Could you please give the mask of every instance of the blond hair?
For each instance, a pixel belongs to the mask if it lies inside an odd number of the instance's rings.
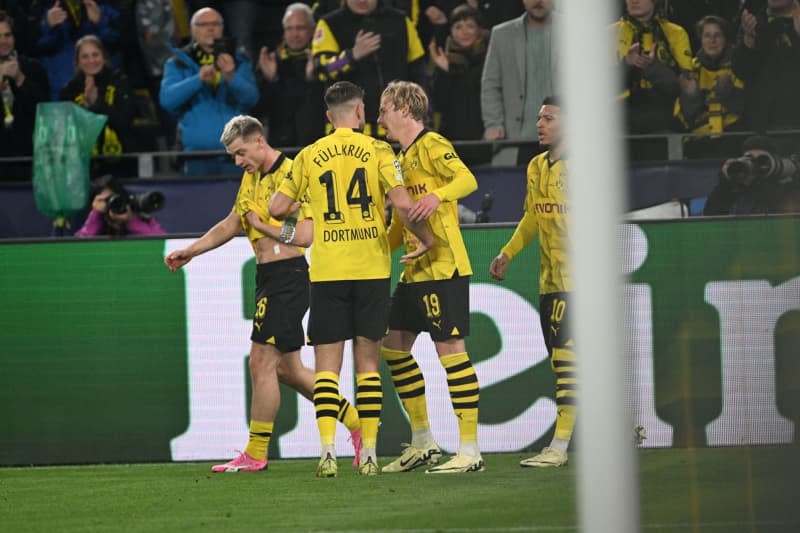
[[[420,122],[424,122],[427,115],[429,103],[428,97],[423,88],[416,83],[408,81],[400,81],[396,80],[389,83],[382,93],[382,99],[386,98],[393,104],[395,109],[401,109],[407,106],[412,117]]]
[[[238,138],[249,139],[256,135],[264,135],[264,129],[262,123],[257,119],[251,116],[245,115],[239,115],[230,119],[226,124],[220,138],[220,142],[227,147]]]

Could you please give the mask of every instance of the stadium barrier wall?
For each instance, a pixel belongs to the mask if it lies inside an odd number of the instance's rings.
[[[236,238],[226,246],[195,259],[175,275],[162,266],[163,255],[190,242],[182,239],[8,243],[0,245],[0,348],[0,465],[205,460],[228,458],[245,444],[250,390],[247,363],[256,264],[246,238]],[[632,423],[645,426],[650,447],[797,443],[800,396],[800,217],[625,224],[619,228],[625,248],[627,370],[631,384]],[[488,264],[513,231],[511,227],[478,227],[464,229],[474,271],[470,290],[472,331],[466,343],[481,383],[479,444],[485,452],[516,451],[540,447],[550,438],[555,415],[554,382],[541,337],[537,308],[538,248],[534,243],[512,262],[505,283],[489,279]],[[319,451],[313,406],[285,387],[271,446],[271,457],[314,457]],[[425,374],[433,431],[440,444],[451,452],[457,447],[457,426],[451,410],[444,374],[428,337],[423,334],[413,349]],[[383,364],[385,395],[379,446],[380,454],[397,454],[410,434]],[[352,401],[354,386],[350,357],[346,357],[341,389]],[[338,426],[337,448],[343,456],[351,450],[344,427]],[[592,357],[591,347],[578,346],[578,357]],[[312,350],[304,347],[302,359],[312,366]]]
[[[142,179],[125,181],[132,194],[153,190],[161,191],[165,197],[164,209],[155,214],[168,233],[186,233],[203,232],[229,213],[241,181],[240,176],[232,178],[199,179],[195,178],[165,179]],[[628,179],[630,209],[637,209],[668,202],[676,198],[685,199],[705,196],[714,187],[721,162],[714,160],[699,161],[679,161],[632,165]],[[474,171],[480,187],[460,203],[474,211],[479,210],[484,195],[492,193],[494,204],[489,214],[491,222],[517,222],[521,216],[526,189],[525,168],[506,168],[476,167]],[[52,232],[52,222],[37,211],[30,184],[0,184],[0,238],[32,238],[49,236]],[[74,216],[72,232],[78,229],[85,219],[86,213]]]

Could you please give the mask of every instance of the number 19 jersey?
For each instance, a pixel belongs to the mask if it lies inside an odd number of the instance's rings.
[[[305,148],[295,158],[291,172],[281,184],[279,191],[296,200],[305,194],[309,197],[313,220],[314,233],[309,274],[311,282],[390,278],[390,250],[384,216],[384,197],[391,188],[404,185],[401,167],[388,144],[351,129],[340,128]]]

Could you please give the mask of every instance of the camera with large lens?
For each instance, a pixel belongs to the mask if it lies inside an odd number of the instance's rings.
[[[745,155],[734,160],[729,163],[726,172],[729,179],[734,183],[744,185],[749,184],[752,180],[754,176],[755,164],[755,156],[749,155]]]
[[[163,194],[158,191],[149,191],[137,194],[112,194],[107,201],[108,208],[110,212],[118,215],[124,214],[128,208],[137,213],[144,218],[148,218],[154,212],[160,210],[163,206],[165,199]]]
[[[779,157],[768,153],[755,156],[755,173],[757,178],[763,178],[770,179],[781,182],[787,179],[800,176],[800,154],[794,154],[788,157]]]
[[[779,182],[795,178],[800,179],[800,154],[795,154],[789,157],[781,157],[768,153],[756,155],[746,155],[736,159],[729,163],[726,172],[729,179],[734,183],[745,186],[749,185],[758,180],[767,179]]]

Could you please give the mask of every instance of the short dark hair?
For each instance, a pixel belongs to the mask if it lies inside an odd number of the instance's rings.
[[[325,102],[328,109],[355,100],[364,100],[364,90],[356,84],[346,81],[341,81],[333,84],[326,91],[324,97]]]
[[[127,190],[117,178],[110,174],[105,174],[92,180],[90,184],[90,201],[105,188],[110,189],[114,194],[118,194],[127,197],[129,194]]]
[[[696,38],[701,39],[705,25],[710,24],[715,24],[719,26],[727,42],[731,40],[731,25],[727,20],[719,16],[713,15],[707,15],[698,21],[695,26]]]
[[[15,32],[13,16],[12,18],[6,11],[2,10],[0,10],[0,23],[5,22],[8,24],[11,30],[12,34]]]
[[[541,105],[543,106],[548,105],[552,106],[561,107],[560,99],[558,96],[554,95],[549,95],[551,96],[546,96],[543,100]]]
[[[481,27],[483,27],[483,23],[482,16],[479,10],[467,4],[461,4],[452,10],[449,17],[449,24],[451,26],[457,22],[463,20],[473,19]]]
[[[751,136],[745,139],[742,146],[742,152],[746,152],[752,150],[763,150],[773,154],[777,152],[777,148],[774,140],[769,137],[761,135],[754,135],[756,136]]]

